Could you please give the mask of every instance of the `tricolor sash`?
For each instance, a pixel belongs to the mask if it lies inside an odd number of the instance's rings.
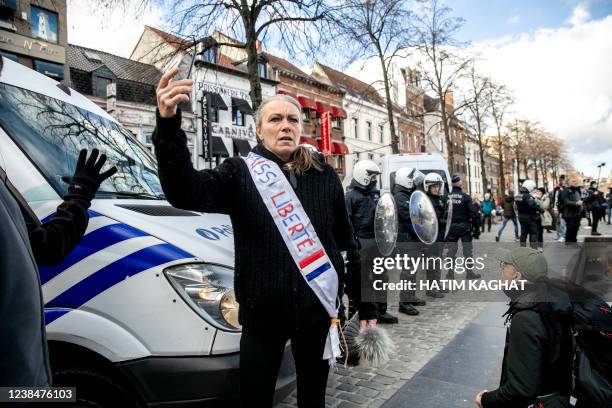
[[[319,239],[311,222],[295,192],[277,164],[251,151],[248,156],[244,158],[255,185],[275,223],[296,265],[304,278],[334,322],[330,328],[323,357],[333,363],[340,354],[338,331],[336,320],[338,313],[337,301],[338,291],[338,276],[332,263]]]

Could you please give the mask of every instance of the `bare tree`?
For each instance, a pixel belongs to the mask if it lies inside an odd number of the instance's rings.
[[[452,172],[454,168],[454,146],[451,136],[451,122],[461,107],[456,107],[453,112],[449,110],[446,104],[446,96],[456,85],[458,80],[464,73],[472,59],[464,57],[453,51],[453,48],[462,45],[454,39],[455,34],[463,24],[464,20],[450,15],[451,9],[442,5],[440,0],[428,0],[423,2],[422,12],[416,14],[415,34],[417,43],[416,47],[423,59],[419,66],[422,73],[424,84],[433,93],[440,103],[440,110],[439,114],[447,147],[449,168]]]
[[[320,45],[332,31],[327,25],[334,8],[325,0],[173,0],[168,9],[168,2],[164,0],[138,0],[143,10],[152,5],[158,5],[167,10],[168,22],[173,26],[172,33],[185,41],[180,41],[181,51],[191,48],[195,43],[217,31],[227,34],[238,41],[222,41],[214,44],[218,47],[227,47],[245,50],[246,62],[250,85],[250,94],[253,105],[257,107],[261,102],[262,98],[260,77],[258,71],[259,56],[258,43],[270,43],[282,48],[292,56],[314,54]],[[101,7],[121,6],[124,2],[120,0],[101,0]]]
[[[505,117],[508,110],[513,103],[513,100],[508,89],[503,85],[490,82],[487,92],[487,97],[489,101],[490,112],[496,132],[495,136],[492,137],[492,145],[497,155],[499,167],[499,177],[501,189],[501,194],[505,195],[505,174],[504,170],[506,162],[505,152],[510,150],[510,143],[509,136],[501,131],[505,125]]]
[[[393,111],[394,106],[391,94],[391,73],[392,63],[399,57],[406,57],[411,37],[411,14],[408,10],[406,0],[349,0],[344,2],[344,6],[338,15],[338,26],[346,39],[357,44],[356,50],[348,59],[376,57],[380,66],[383,77],[382,81],[385,95],[385,101],[390,129],[393,153],[399,153],[399,140],[395,125]]]
[[[485,160],[485,155],[489,146],[489,141],[485,134],[491,114],[490,100],[489,96],[491,85],[490,79],[478,74],[474,62],[469,66],[469,86],[465,103],[466,107],[467,117],[466,123],[468,127],[474,135],[478,146],[480,159],[481,177],[486,186],[487,178]]]

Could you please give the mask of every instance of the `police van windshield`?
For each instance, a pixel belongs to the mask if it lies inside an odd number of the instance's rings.
[[[74,173],[77,158],[80,150],[97,148],[108,157],[105,167],[114,165],[119,170],[116,174],[103,182],[96,197],[162,198],[163,194],[157,173],[155,160],[151,153],[133,138],[129,132],[116,123],[88,111],[62,101],[31,91],[0,83],[0,125],[42,173],[54,189],[62,196],[67,193],[68,184],[64,181]]]

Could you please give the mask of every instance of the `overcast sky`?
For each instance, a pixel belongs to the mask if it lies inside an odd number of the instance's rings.
[[[516,99],[515,111],[517,115],[538,121],[548,130],[565,140],[570,157],[575,167],[586,174],[597,176],[596,164],[607,162],[603,174],[609,174],[612,167],[612,0],[446,0],[456,15],[465,18],[466,22],[459,34],[460,40],[472,42],[470,47],[482,56],[481,69],[512,90]],[[138,13],[121,9],[106,11],[99,9],[93,0],[68,0],[68,42],[128,57],[141,34],[145,24],[165,29],[163,12],[157,8]],[[347,71],[365,81],[371,76],[368,72],[357,72],[363,64],[354,64]]]

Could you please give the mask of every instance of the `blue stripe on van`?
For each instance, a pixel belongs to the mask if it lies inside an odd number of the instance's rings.
[[[113,286],[127,278],[135,275],[143,271],[168,262],[180,259],[189,258],[194,258],[192,255],[170,244],[164,243],[145,248],[114,262],[101,269],[78,283],[57,297],[46,304],[46,307],[59,307],[76,309],[82,305]]]
[[[39,265],[41,283],[44,284],[74,264],[99,251],[112,245],[122,241],[138,237],[149,235],[126,224],[111,224],[96,230],[86,235],[77,246],[63,261],[56,265]]]
[[[44,311],[44,317],[45,325],[49,325],[51,323],[69,312],[74,309],[64,308],[45,308]]]
[[[88,217],[91,218],[97,217],[101,216],[101,214],[94,212],[96,211],[88,210],[87,213]],[[53,212],[53,213],[42,219],[41,222],[43,224],[49,221],[52,217],[56,215],[56,212]]]

